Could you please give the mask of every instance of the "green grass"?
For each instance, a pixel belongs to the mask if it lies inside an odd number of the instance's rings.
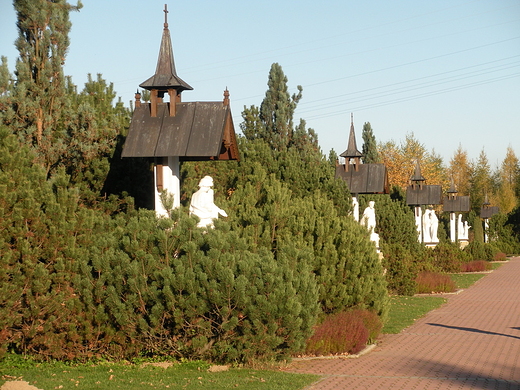
[[[415,296],[411,297],[401,296],[392,296],[390,302],[390,307],[388,319],[382,330],[382,334],[397,334],[430,311],[439,307],[447,301],[444,297],[436,296]],[[458,289],[467,289],[477,281],[487,275],[484,273],[466,273],[462,274],[450,274]],[[497,269],[500,264],[493,263],[493,269]]]
[[[486,275],[487,274],[479,273],[466,273],[464,274],[451,274],[450,276],[454,281],[458,289],[466,289],[468,288],[477,281]]]
[[[390,302],[390,308],[388,320],[382,330],[382,334],[397,334],[407,327],[411,325],[418,319],[430,311],[439,307],[446,302],[445,298],[437,296],[414,296],[410,297],[406,296],[392,296]]]
[[[319,377],[315,375],[294,374],[273,370],[262,370],[242,368],[231,368],[227,371],[217,372],[208,372],[210,365],[202,362],[178,363],[170,367],[166,368],[133,364],[93,364],[71,365],[46,363],[41,364],[22,362],[21,358],[17,358],[18,362],[13,362],[11,358],[0,362],[0,386],[7,380],[23,380],[40,389],[46,390],[59,389],[93,389],[123,389],[127,390],[158,389],[210,389],[214,390],[227,389],[253,389],[266,390],[270,389],[293,390],[301,389],[316,381]]]
[[[450,276],[454,281],[458,289],[464,289],[468,288],[476,282],[486,275],[486,273],[464,273],[460,274],[451,274]],[[494,262],[490,264],[492,265],[492,271],[498,268],[504,263],[498,263]]]

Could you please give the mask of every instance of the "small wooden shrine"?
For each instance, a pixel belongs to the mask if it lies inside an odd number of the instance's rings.
[[[434,246],[438,243],[437,232],[438,220],[432,207],[423,211],[423,206],[432,206],[441,204],[442,196],[442,189],[440,185],[425,185],[426,179],[422,176],[419,161],[416,161],[416,166],[413,174],[410,180],[411,185],[407,187],[406,198],[407,204],[415,208],[415,218],[419,241],[424,243],[428,246]]]
[[[389,188],[388,173],[385,165],[381,163],[370,163],[366,164],[362,162],[363,154],[357,148],[353,121],[353,117],[351,114],[351,123],[349,136],[347,150],[339,155],[345,159],[344,164],[337,162],[335,176],[342,179],[346,182],[355,202],[358,194],[389,194]]]
[[[460,223],[457,223],[457,217],[456,213],[469,212],[471,208],[470,205],[470,196],[457,196],[458,191],[456,189],[452,178],[450,188],[447,196],[443,198],[443,212],[450,212],[450,240],[453,242],[466,240],[467,233],[465,226],[462,222],[462,218],[459,213],[459,219]]]
[[[168,11],[165,4],[165,21],[155,74],[142,83],[140,87],[150,91],[150,102],[141,103],[141,94],[137,92],[135,98],[135,108],[121,157],[146,157],[154,160],[155,208],[158,215],[169,215],[161,201],[160,194],[166,191],[173,196],[173,207],[179,207],[180,201],[179,162],[189,160],[195,161],[214,160],[238,160],[239,156],[228,91],[224,90],[224,99],[220,101],[198,102],[182,102],[181,97],[182,91],[194,89],[178,76],[175,67],[171,40],[167,17]],[[168,103],[164,99],[167,94],[169,98]]]
[[[489,231],[489,219],[494,215],[498,214],[499,212],[499,207],[497,206],[491,206],[491,203],[489,202],[487,194],[486,193],[484,202],[481,208],[480,214],[480,218],[482,218],[484,222],[484,242],[489,242],[488,229]]]

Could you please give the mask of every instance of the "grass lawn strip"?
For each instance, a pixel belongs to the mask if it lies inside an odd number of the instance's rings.
[[[0,386],[7,380],[11,381],[16,379],[26,381],[41,390],[62,389],[116,389],[135,390],[148,388],[153,389],[213,389],[217,390],[234,388],[241,389],[265,390],[270,389],[293,390],[301,389],[316,381],[319,376],[284,373],[279,371],[269,370],[237,369],[231,368],[227,371],[213,372],[208,370],[210,366],[204,363],[179,363],[167,368],[129,364],[111,364],[66,366],[62,364],[36,364],[32,366],[17,368],[4,363],[0,364]]]
[[[446,298],[441,296],[429,295],[423,296],[392,296],[390,302],[390,308],[388,321],[384,326],[382,330],[382,334],[397,334],[407,327],[411,325],[418,319],[425,315],[430,311],[436,309],[446,302]],[[486,275],[488,273],[463,273],[459,274],[451,274],[450,276],[454,281],[458,289],[466,289]],[[495,269],[501,264],[493,264],[493,269]]]

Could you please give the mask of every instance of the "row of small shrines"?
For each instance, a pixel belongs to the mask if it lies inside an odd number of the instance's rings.
[[[229,93],[226,88],[223,101],[182,102],[181,92],[194,89],[179,77],[176,72],[167,17],[168,12],[165,4],[165,21],[155,74],[142,83],[140,87],[150,91],[150,102],[141,102],[140,92],[136,93],[135,109],[121,157],[142,157],[154,159],[154,171],[155,211],[160,216],[167,216],[168,212],[161,201],[161,193],[167,193],[173,196],[173,208],[180,207],[180,194],[179,169],[181,161],[240,160],[230,106]],[[439,241],[437,235],[438,219],[433,208],[429,207],[423,212],[423,207],[443,204],[444,210],[450,212],[450,237],[452,241],[467,242],[469,226],[460,213],[469,211],[469,196],[457,196],[453,185],[448,192],[448,197],[441,199],[442,191],[440,185],[426,185],[418,162],[407,191],[407,204],[414,207],[419,241],[433,246]],[[345,180],[353,197],[353,217],[369,229],[373,242],[379,247],[379,237],[375,232],[375,203],[371,201],[360,219],[357,194],[388,194],[389,190],[387,170],[384,164],[362,164],[362,152],[357,149],[352,118],[347,150],[339,156],[346,160],[343,164],[337,163],[336,176]],[[200,189],[193,195],[190,212],[199,216],[199,227],[211,227],[219,214],[225,216],[225,211],[215,206],[213,201],[212,178],[206,177],[199,182]],[[480,215],[485,221],[497,212],[497,208],[484,207]]]
[[[418,240],[428,246],[433,247],[440,241],[437,234],[439,221],[433,206],[442,204],[444,212],[450,212],[450,241],[459,242],[462,247],[467,245],[469,238],[469,229],[468,222],[462,220],[462,212],[470,212],[470,196],[458,196],[453,183],[448,191],[448,196],[442,197],[442,189],[440,185],[425,185],[426,179],[422,176],[419,163],[417,160],[415,170],[410,180],[411,184],[406,190],[406,201],[408,205],[414,208],[416,225],[418,234]],[[345,180],[353,197],[353,218],[359,222],[359,208],[357,198],[357,194],[389,194],[389,187],[387,170],[384,164],[362,164],[363,155],[357,148],[352,118],[347,150],[340,155],[345,160],[343,164],[337,164],[336,171],[336,176]],[[368,228],[371,234],[371,239],[379,248],[379,237],[375,232],[375,205],[373,200],[365,210],[360,222]],[[484,220],[486,233],[489,218],[494,214],[498,213],[498,207],[489,207],[487,200],[481,210],[481,216]]]

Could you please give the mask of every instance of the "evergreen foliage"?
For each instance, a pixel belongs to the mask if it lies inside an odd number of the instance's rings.
[[[259,111],[255,106],[243,111],[244,122],[241,126],[245,136],[239,138],[241,161],[235,164],[209,163],[183,163],[183,189],[192,193],[195,188],[195,181],[208,174],[215,178],[218,204],[228,211],[230,224],[249,244],[252,251],[269,250],[277,261],[286,262],[293,269],[301,263],[310,264],[318,285],[319,302],[324,313],[333,313],[357,306],[371,309],[384,317],[387,303],[386,284],[380,262],[366,230],[358,225],[349,215],[351,211],[351,198],[344,182],[334,178],[334,166],[320,153],[315,136],[311,130],[305,130],[305,123],[301,121],[296,128],[292,130],[292,114],[302,94],[290,98],[287,92],[286,78],[278,64],[273,64],[269,79],[269,89]]]
[[[332,151],[327,159],[319,148],[316,133],[302,120],[292,118],[303,93],[300,85],[292,96],[280,64],[273,64],[269,73],[268,88],[262,104],[243,109],[242,137],[238,137],[241,162],[191,162],[182,164],[183,205],[187,206],[200,178],[208,174],[215,179],[215,202],[229,213],[228,219],[215,221],[215,229],[199,229],[185,206],[173,211],[171,217],[158,219],[154,213],[137,207],[150,207],[153,180],[148,159],[120,159],[130,113],[117,98],[112,84],[91,75],[80,93],[62,68],[69,43],[69,12],[81,9],[64,1],[16,0],[19,57],[14,75],[10,74],[4,56],[0,68],[0,355],[8,349],[51,359],[125,358],[156,355],[237,363],[281,359],[303,350],[317,320],[352,309],[367,310],[384,320],[388,301],[387,287],[400,294],[413,294],[418,271],[450,268],[467,253],[492,256],[499,250],[518,251],[518,207],[509,216],[492,218],[490,233],[494,244],[474,243],[463,255],[447,244],[428,252],[418,243],[413,212],[405,203],[403,192],[396,188],[390,197],[380,195],[360,197],[361,208],[370,200],[376,200],[377,227],[385,260],[380,261],[366,229],[351,218],[351,197],[344,181],[334,178],[337,155]],[[396,150],[401,156],[425,156],[432,176],[443,180],[439,156],[428,152],[411,136],[399,148],[388,147],[387,157]],[[363,127],[365,162],[377,162],[378,152],[369,122]],[[508,194],[518,180],[511,157]],[[477,191],[485,164],[472,177]],[[407,181],[410,172],[399,171]]]
[[[491,172],[488,159],[484,150],[482,150],[477,161],[473,166],[472,173],[470,180],[471,187],[470,190],[471,210],[479,210],[484,202],[486,195],[490,195],[492,193],[491,182]]]
[[[95,203],[105,184],[117,138],[129,124],[129,113],[120,101],[113,105],[115,94],[112,84],[108,84],[99,74],[95,80],[90,75],[82,92],[78,93],[71,79],[62,73],[69,42],[68,34],[71,27],[69,13],[80,9],[82,5],[73,6],[64,1],[20,1],[13,1],[17,13],[19,36],[16,43],[20,56],[16,64],[15,83],[10,82],[6,63],[1,67],[0,121],[18,135],[20,142],[35,150],[35,161],[43,167],[50,178],[63,168],[73,186],[79,187],[83,199],[91,204]]]
[[[16,87],[9,95],[9,107],[3,119],[4,123],[13,126],[24,142],[40,150],[41,162],[49,171],[67,148],[61,141],[66,135],[62,116],[68,105],[66,94],[67,87],[62,68],[69,44],[68,34],[71,27],[69,16],[70,10],[79,10],[82,5],[72,6],[62,0],[50,2],[44,0],[30,1],[18,0],[13,2],[17,17],[17,24],[19,35],[15,43],[20,55],[16,65]]]
[[[372,199],[375,203],[376,213],[376,231],[380,236],[380,247],[383,254],[383,265],[386,271],[386,278],[389,290],[400,295],[413,295],[415,288],[415,280],[418,270],[418,265],[423,250],[417,239],[417,231],[415,225],[414,214],[410,207],[406,205],[403,192],[400,188],[394,187],[390,196],[386,195],[361,195],[359,198],[360,210],[364,209]]]
[[[377,142],[370,123],[366,122],[363,126],[362,133],[363,144],[362,148],[363,160],[364,163],[381,163],[381,158],[377,149]]]

